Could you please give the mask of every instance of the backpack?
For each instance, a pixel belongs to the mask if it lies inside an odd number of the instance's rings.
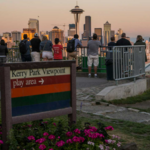
[[[71,39],[73,40],[69,40],[67,46],[67,52],[72,53],[70,52],[74,52],[75,48],[75,39]]]
[[[21,54],[25,54],[27,52],[26,43],[28,41],[24,41],[22,40],[19,45],[19,49]]]

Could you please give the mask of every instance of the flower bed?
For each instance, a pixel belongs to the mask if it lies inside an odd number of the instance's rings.
[[[91,126],[88,122],[83,125],[82,125],[78,123],[73,125],[69,127],[66,122],[61,121],[54,123],[53,119],[48,120],[50,121],[40,122],[42,121],[37,121],[33,122],[30,124],[24,123],[26,124],[19,124],[14,126],[12,131],[10,131],[9,139],[11,139],[7,142],[11,145],[10,146],[9,150],[14,150],[18,149],[23,150],[119,150],[120,145],[121,147],[120,137],[114,135],[112,136],[109,135],[108,132],[113,130],[113,126],[105,127],[102,123],[98,123],[97,127]],[[0,139],[0,144],[4,144],[3,143]]]

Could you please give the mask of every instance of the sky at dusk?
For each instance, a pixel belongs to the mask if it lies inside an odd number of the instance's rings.
[[[149,8],[150,4],[150,0],[92,0],[78,0],[78,4],[85,12],[81,15],[80,22],[80,34],[83,33],[83,25],[85,21],[85,16],[91,16],[92,20],[92,33],[94,32],[94,28],[103,28],[105,22],[108,21],[112,24],[111,29],[117,31],[120,27],[125,33],[126,31],[128,37],[134,37],[140,34],[145,37],[150,37],[150,10]],[[74,23],[74,19],[73,15],[69,11],[74,8],[76,4],[76,0],[0,0],[0,35],[4,32],[10,32],[16,30],[22,32],[22,29],[28,27],[28,22],[29,18],[33,18],[37,19],[39,15],[40,27],[40,31],[51,31],[54,25],[58,25],[69,24]],[[60,28],[64,30],[64,26],[57,26]],[[68,29],[68,26],[65,27],[66,34]]]

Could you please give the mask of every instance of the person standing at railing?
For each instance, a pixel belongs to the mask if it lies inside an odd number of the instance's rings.
[[[4,40],[1,40],[0,45],[0,56],[6,56],[8,52],[7,45],[6,45]]]
[[[87,49],[88,59],[88,63],[87,61],[88,67],[88,74],[89,72],[88,77],[91,77],[91,67],[93,63],[94,65],[94,76],[96,79],[97,75],[97,66],[99,65],[99,61],[98,50],[101,45],[100,41],[97,40],[97,34],[93,34],[93,40],[90,40],[88,43],[88,47],[87,45],[88,51]]]
[[[126,45],[130,46],[131,45],[130,41],[126,39],[126,33],[122,33],[121,37],[123,37],[116,42],[116,46],[128,46]]]
[[[146,43],[142,41],[144,41],[144,40],[142,36],[140,35],[138,35],[136,41],[137,42],[133,45],[145,45],[145,50],[146,48]],[[147,62],[147,57],[145,52],[145,62]]]
[[[53,60],[52,46],[53,46],[52,42],[49,40],[48,40],[46,36],[43,36],[42,42],[40,44],[40,49],[42,52],[42,57],[44,61],[48,61]]]
[[[27,34],[24,34],[24,40],[21,41],[19,45],[20,52],[21,54],[21,58],[23,62],[29,61],[33,60],[31,59],[30,50],[30,42],[28,41]]]
[[[62,60],[63,59],[62,54],[63,47],[61,43],[59,46],[59,41],[60,43],[59,38],[56,38],[55,41],[55,45],[53,45],[53,48],[52,46],[54,53],[54,60]]]
[[[40,61],[40,45],[41,41],[38,36],[38,33],[35,33],[34,37],[30,42],[32,47],[31,58],[32,56],[32,61],[36,62]]]
[[[115,45],[116,47],[115,38],[116,37],[111,37],[111,42],[108,43],[109,50],[112,50]]]
[[[76,65],[77,71],[79,67],[78,64],[77,50],[78,45],[80,47],[82,47],[82,45],[78,38],[79,38],[78,34],[75,34],[73,40],[72,38],[72,42],[74,46],[72,52],[68,52],[68,60],[72,60],[74,58],[76,61]]]

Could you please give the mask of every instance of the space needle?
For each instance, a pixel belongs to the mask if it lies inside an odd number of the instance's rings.
[[[76,34],[80,35],[79,34],[79,26],[80,16],[84,11],[82,8],[81,10],[77,4],[75,7],[75,8],[70,11],[70,12],[74,14],[75,24],[76,30]]]

